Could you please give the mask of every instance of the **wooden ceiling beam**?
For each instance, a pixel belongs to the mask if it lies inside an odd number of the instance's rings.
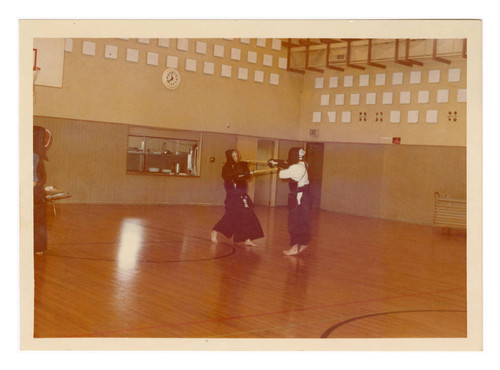
[[[423,63],[419,61],[414,60],[409,58],[410,40],[411,39],[406,39],[405,48],[405,59],[412,63],[413,64],[420,65],[418,66],[423,66]]]
[[[365,70],[365,67],[358,65],[350,63],[351,44],[353,41],[357,41],[360,39],[341,39],[346,42],[347,42],[346,61],[346,66],[352,68],[358,69],[361,70]]]
[[[408,39],[405,40],[406,44],[405,51],[405,58],[403,59],[399,59],[399,39],[395,39],[395,52],[394,61],[395,63],[411,67],[416,64],[416,65],[423,66],[423,63],[409,58],[409,44],[410,40]]]
[[[387,69],[385,65],[373,62],[372,62],[371,58],[372,48],[372,39],[368,39],[368,52],[367,61],[367,65],[383,69]]]
[[[304,43],[306,46],[306,53],[305,70],[323,73],[325,71],[322,69],[314,67],[310,67],[309,64],[310,45],[317,45],[317,43],[312,43],[309,38],[304,41]],[[302,43],[302,40],[299,41]]]
[[[433,42],[433,52],[432,56],[433,60],[447,64],[451,64],[451,61],[447,59],[440,57],[437,56],[437,39],[434,39]]]
[[[309,39],[299,39],[299,43],[304,46],[311,46],[320,45],[323,43],[312,41]]]
[[[338,43],[342,43],[342,41],[335,39],[320,39],[320,42],[323,44],[329,45],[331,44]]]
[[[329,60],[330,60],[331,45],[334,44],[338,43],[342,43],[342,41],[334,39],[320,39],[321,42],[326,45],[326,51],[327,49],[326,58],[326,63],[325,68],[343,72],[345,69],[341,67],[335,66],[330,64]]]
[[[287,55],[287,71],[292,72],[303,74],[305,74],[305,70],[304,70],[293,68],[290,67],[291,51],[292,46],[288,46]],[[290,45],[292,45],[291,40],[289,37],[287,44]],[[301,45],[296,45],[299,46]],[[283,43],[282,44],[283,46]]]
[[[289,49],[295,47],[301,47],[301,45],[299,44],[293,43],[291,38],[289,38],[288,41],[282,41],[281,45],[288,48]]]

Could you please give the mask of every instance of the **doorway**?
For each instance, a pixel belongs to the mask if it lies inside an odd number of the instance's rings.
[[[308,164],[309,179],[311,191],[311,202],[312,208],[320,209],[321,207],[322,178],[323,172],[324,143],[306,143],[306,160]]]

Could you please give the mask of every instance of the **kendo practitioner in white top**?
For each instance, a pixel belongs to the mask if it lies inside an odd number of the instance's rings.
[[[284,255],[296,255],[306,249],[311,238],[311,227],[310,214],[311,200],[307,164],[304,160],[306,152],[303,148],[294,147],[290,149],[287,161],[270,159],[268,162],[269,167],[278,167],[279,171],[279,178],[284,179],[289,179],[288,212],[288,228],[290,236],[290,244],[291,248],[283,251]]]
[[[233,242],[237,243],[244,241],[246,246],[257,246],[252,240],[264,237],[264,235],[261,225],[253,210],[254,205],[251,199],[247,193],[247,181],[253,174],[249,171],[247,162],[241,162],[240,153],[235,149],[230,149],[225,152],[227,160],[222,170],[222,176],[226,192],[225,205],[225,214],[212,229],[211,236],[212,243],[218,243],[217,235],[218,231],[228,238],[233,237]]]

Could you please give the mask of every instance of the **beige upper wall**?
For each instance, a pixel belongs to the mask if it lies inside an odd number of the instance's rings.
[[[137,39],[67,39],[64,66],[63,88],[52,88],[36,85],[34,115],[101,122],[121,123],[178,129],[208,131],[265,137],[288,137],[297,135],[302,82],[303,76],[287,72],[279,66],[280,58],[286,56],[286,49],[274,50],[271,39],[263,39],[265,47],[257,46],[257,39],[249,39],[249,44],[242,43],[240,39],[185,39],[188,51],[178,50],[178,39],[168,39],[168,47],[158,46],[158,39],[147,39],[149,44],[142,43]],[[177,60],[177,68],[181,75],[181,84],[176,90],[169,90],[163,86],[162,75],[167,65],[167,56]],[[127,53],[138,53],[138,62],[127,61]],[[214,75],[205,73],[205,63],[213,63]],[[116,50],[116,59],[106,57],[106,50]],[[222,50],[223,57],[214,56],[215,45]],[[248,62],[248,53],[256,56],[256,63]],[[255,73],[263,73],[262,82],[255,81]],[[230,77],[221,76],[223,68],[230,71]],[[197,66],[195,71],[185,70],[189,64]],[[196,48],[202,44],[206,54],[201,54]],[[89,47],[95,55],[84,55]],[[51,53],[50,48],[39,53]],[[157,59],[157,65],[147,64]]]
[[[393,53],[394,43],[375,43],[373,60],[384,65],[385,69],[367,66],[363,59],[364,45],[353,49],[353,63],[364,66],[365,70],[347,68],[341,63],[335,64],[345,68],[344,73],[328,69],[321,73],[308,71],[304,74],[285,71],[288,50],[275,39],[166,39],[66,39],[64,43],[35,40],[41,58],[64,46],[63,86],[59,88],[36,85],[35,115],[101,122],[121,123],[178,129],[207,131],[281,139],[330,142],[391,143],[393,137],[401,137],[401,144],[466,146],[467,106],[466,100],[467,60],[460,55],[462,39],[440,40],[439,51],[452,63],[446,64],[432,59],[431,40],[415,41],[409,53],[424,64],[409,67],[394,63],[386,58]],[[162,83],[162,75],[169,59],[174,59],[181,74],[181,86],[174,90],[166,89]],[[321,68],[324,63],[325,51],[312,51],[311,64]],[[304,52],[292,52],[293,67],[301,67]],[[205,63],[213,64],[213,74],[206,73]],[[127,55],[137,52],[137,62],[129,61]],[[256,74],[263,73],[263,82],[255,82]],[[230,71],[230,77],[223,77],[223,68]],[[434,113],[437,117],[436,122],[427,122]],[[410,116],[417,117],[417,123],[409,122]],[[42,70],[39,77],[43,84],[45,78]],[[187,50],[178,50],[184,41]],[[256,57],[255,63],[248,60],[252,54]],[[409,97],[409,103],[403,100],[404,93]],[[337,47],[334,55],[344,50]],[[188,71],[190,63],[196,71]],[[317,130],[315,135],[310,135],[310,130]],[[222,56],[215,56],[217,48]],[[375,102],[369,103],[370,94]]]
[[[424,65],[409,67],[385,61],[386,69],[367,66],[361,62],[357,64],[366,67],[365,71],[347,67],[344,72],[327,70],[323,73],[312,72],[305,74],[300,119],[300,134],[305,140],[328,142],[373,143],[391,143],[393,137],[401,137],[401,144],[422,145],[467,146],[467,105],[466,101],[467,77],[467,60],[459,56],[448,57],[452,64],[446,64],[427,58],[420,59]],[[436,115],[436,121],[429,121],[428,116]],[[416,122],[410,122],[410,116],[417,118]],[[316,135],[310,135],[310,130],[316,130]]]

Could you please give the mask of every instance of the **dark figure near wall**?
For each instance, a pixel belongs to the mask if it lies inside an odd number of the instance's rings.
[[[44,161],[47,161],[46,150],[50,143],[51,139],[50,132],[44,128],[39,126],[33,126],[33,150],[34,172],[33,186],[34,198],[34,254],[42,254],[47,248],[47,235],[46,212],[46,200],[44,187],[46,182],[46,175]]]

